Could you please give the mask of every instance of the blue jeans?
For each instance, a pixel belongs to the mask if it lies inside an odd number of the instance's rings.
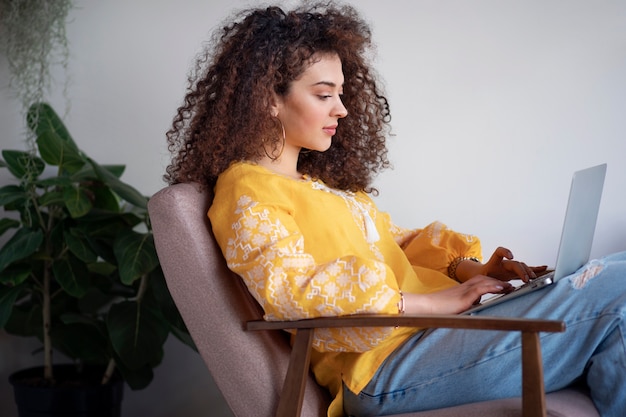
[[[574,274],[549,287],[475,313],[486,316],[517,317],[563,320],[567,327],[566,333],[541,333],[545,385],[548,392],[559,390],[583,378],[590,388],[593,401],[603,417],[622,417],[626,415],[626,252],[622,252],[590,262]],[[432,329],[418,332],[389,356],[377,371],[374,377],[361,393],[355,394],[344,387],[344,409],[347,415],[362,417],[384,415],[440,408],[459,404],[519,396],[521,392],[521,342],[519,332],[484,331],[449,329]]]

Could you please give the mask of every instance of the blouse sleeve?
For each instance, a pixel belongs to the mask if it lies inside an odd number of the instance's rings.
[[[305,251],[304,239],[289,210],[278,205],[264,205],[245,195],[239,198],[235,209],[232,213],[220,212],[220,222],[213,221],[214,232],[230,269],[242,277],[251,293],[264,309],[266,320],[292,320],[324,316],[336,316],[354,314],[397,314],[400,295],[394,275],[387,265],[374,259],[365,259],[347,255],[323,264],[318,264],[313,257]],[[391,334],[393,328],[363,328],[359,329],[333,329],[315,330],[314,345],[320,351],[364,351],[374,347]]]
[[[459,233],[449,229],[443,224],[439,222],[434,222],[422,229],[418,230],[403,242],[402,246],[404,251],[412,265],[423,267],[436,270],[446,275],[448,267],[453,260],[459,257],[474,257],[482,260],[482,251],[480,241],[476,236]]]

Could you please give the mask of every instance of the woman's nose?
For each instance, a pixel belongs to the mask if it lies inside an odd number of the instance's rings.
[[[340,97],[337,104],[335,108],[335,116],[339,118],[343,118],[347,116],[348,112],[343,103]]]

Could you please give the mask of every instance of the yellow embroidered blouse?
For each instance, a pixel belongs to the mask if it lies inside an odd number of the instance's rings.
[[[480,243],[476,237],[453,232],[437,221],[422,229],[409,230],[396,227],[386,213],[380,212],[367,194],[346,192],[329,188],[324,183],[308,178],[297,180],[280,175],[252,163],[238,162],[221,174],[216,185],[214,201],[208,213],[214,233],[227,261],[229,268],[241,276],[251,293],[264,309],[266,320],[286,320],[355,314],[397,314],[401,290],[405,292],[428,293],[458,285],[446,275],[449,262],[460,256],[481,257]],[[328,416],[343,416],[342,381],[353,392],[360,392],[370,380],[383,360],[416,330],[404,328],[352,328],[319,330],[315,332],[311,367],[319,383],[328,388],[334,398]]]

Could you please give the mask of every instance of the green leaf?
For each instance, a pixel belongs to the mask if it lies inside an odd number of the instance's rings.
[[[73,182],[71,178],[66,176],[55,176],[49,178],[43,179],[36,182],[36,185],[41,188],[54,187],[65,187],[72,186]]]
[[[74,230],[64,232],[64,238],[67,245],[72,254],[82,261],[86,263],[95,263],[97,259],[97,255],[91,249],[87,242],[82,239],[78,236],[81,233],[75,232],[75,228]]]
[[[121,281],[127,285],[131,285],[135,280],[140,278],[154,269],[159,263],[154,244],[154,240],[151,233],[142,234],[130,231],[125,233],[117,239],[114,244],[114,252],[118,262]]]
[[[15,185],[8,185],[0,188],[0,206],[6,206],[21,200],[26,200],[28,197],[26,193],[22,187]]]
[[[98,262],[103,261],[112,264],[117,265],[117,261],[113,249],[113,242],[116,236],[103,235],[95,234],[89,234],[91,233],[90,229],[86,228],[84,224],[80,224],[78,227],[80,231],[87,231],[87,234],[84,234],[83,237],[89,245],[91,249],[99,257]],[[115,228],[115,225],[111,226]],[[108,273],[103,275],[109,275]]]
[[[104,311],[108,312],[109,306],[113,300],[112,295],[110,291],[113,286],[111,280],[103,279],[98,279],[98,277],[92,277],[92,282],[90,287],[84,296],[76,301],[76,305],[83,318],[87,316],[91,318],[99,316]],[[108,333],[104,327],[103,332],[108,338]]]
[[[45,168],[45,163],[38,157],[27,152],[14,150],[3,150],[2,155],[5,160],[6,166],[14,177],[21,179],[25,177],[27,173],[32,174],[33,179],[37,177],[42,173]]]
[[[68,357],[90,362],[103,364],[107,362],[108,358],[108,342],[106,336],[96,323],[85,321],[79,322],[70,320],[67,323],[63,314],[62,319],[62,324],[58,323],[53,327],[51,334],[53,346]]]
[[[40,133],[37,138],[37,143],[41,156],[45,162],[51,165],[58,166],[62,169],[70,173],[76,172],[82,168],[86,162],[85,158],[81,155],[79,150],[72,144],[63,140],[58,134],[51,130],[47,130]]]
[[[65,142],[76,149],[78,148],[61,119],[49,104],[45,103],[34,103],[29,109],[27,113],[27,123],[30,129],[39,136],[45,131],[50,131],[54,132]]]
[[[117,213],[121,212],[120,200],[111,190],[110,188],[102,186],[103,187],[92,187],[91,190],[94,194],[95,200],[93,204],[94,208],[96,208]]]
[[[169,332],[168,326],[160,315],[136,302],[126,301],[111,306],[106,322],[109,335],[113,348],[125,366],[131,370],[138,370],[147,364],[158,363],[162,358],[162,347],[166,340]]]
[[[149,285],[148,290],[145,295],[142,302],[150,306],[150,308],[158,309],[170,325],[170,329],[171,333],[184,343],[196,351],[197,348],[191,337],[177,308],[170,294],[161,268],[159,267],[152,271],[149,276]]]
[[[10,317],[15,303],[23,288],[19,286],[13,287],[0,286],[0,329],[4,328]]]
[[[41,337],[42,333],[42,309],[40,304],[33,304],[25,308],[21,305],[15,305],[7,323],[6,323],[4,328],[8,333],[25,337]]]
[[[98,179],[98,176],[95,171],[91,164],[85,164],[80,170],[72,174],[72,179],[79,182],[81,181]],[[104,169],[108,171],[112,174],[119,179],[125,170],[125,165],[99,165]]]
[[[6,231],[20,226],[20,222],[16,220],[7,218],[3,218],[1,219],[0,220],[0,236],[4,234]]]
[[[89,263],[87,266],[89,271],[95,274],[105,276],[109,276],[118,269],[116,266],[110,263],[106,262],[96,262],[94,263]]]
[[[198,352],[198,349],[189,332],[186,326],[178,327],[172,326],[170,329],[171,333],[184,344],[188,346],[195,351]]]
[[[108,164],[106,165],[101,165],[101,167],[105,169],[115,176],[115,177],[120,178],[123,174],[125,170],[126,166],[124,165],[119,164],[113,165]]]
[[[127,212],[122,213],[116,212],[111,212],[99,210],[93,210],[89,214],[77,220],[78,226],[86,235],[99,238],[104,238],[106,237],[115,238],[122,233],[130,230],[142,222],[142,218],[133,213]]]
[[[5,269],[0,276],[0,283],[11,286],[16,286],[20,284],[26,280],[30,275],[32,271],[32,264],[27,264],[10,265]]]
[[[67,246],[64,239],[64,231],[66,227],[64,221],[57,221],[52,230],[46,235],[46,239],[51,247],[53,253],[47,256],[58,256],[63,253],[67,250]]]
[[[58,260],[54,262],[52,269],[55,278],[65,291],[72,296],[79,298],[85,294],[90,285],[90,278],[86,265],[72,255],[71,255],[64,259]]]
[[[57,205],[64,207],[64,203],[63,192],[54,190],[56,191],[51,191],[45,193],[39,197],[39,205],[42,207],[47,207]]]
[[[40,230],[35,230],[24,228],[17,231],[13,236],[0,250],[0,273],[11,264],[16,261],[22,260],[36,252],[39,248],[43,241],[43,232]]]
[[[116,356],[116,367],[120,372],[124,380],[132,390],[140,390],[147,387],[153,379],[153,364],[147,364],[138,369],[132,370],[125,366],[123,362]]]
[[[125,183],[120,180],[108,170],[101,166],[91,159],[87,160],[91,164],[99,178],[124,200],[140,208],[146,208],[148,199],[133,187]]]
[[[63,194],[63,198],[65,205],[70,213],[72,218],[77,218],[81,217],[85,215],[91,210],[92,206],[91,200],[85,191],[80,187],[69,187],[64,189]]]
[[[76,171],[71,174],[71,180],[74,182],[81,182],[97,180],[98,178],[95,172],[90,164],[86,163],[80,169]]]

